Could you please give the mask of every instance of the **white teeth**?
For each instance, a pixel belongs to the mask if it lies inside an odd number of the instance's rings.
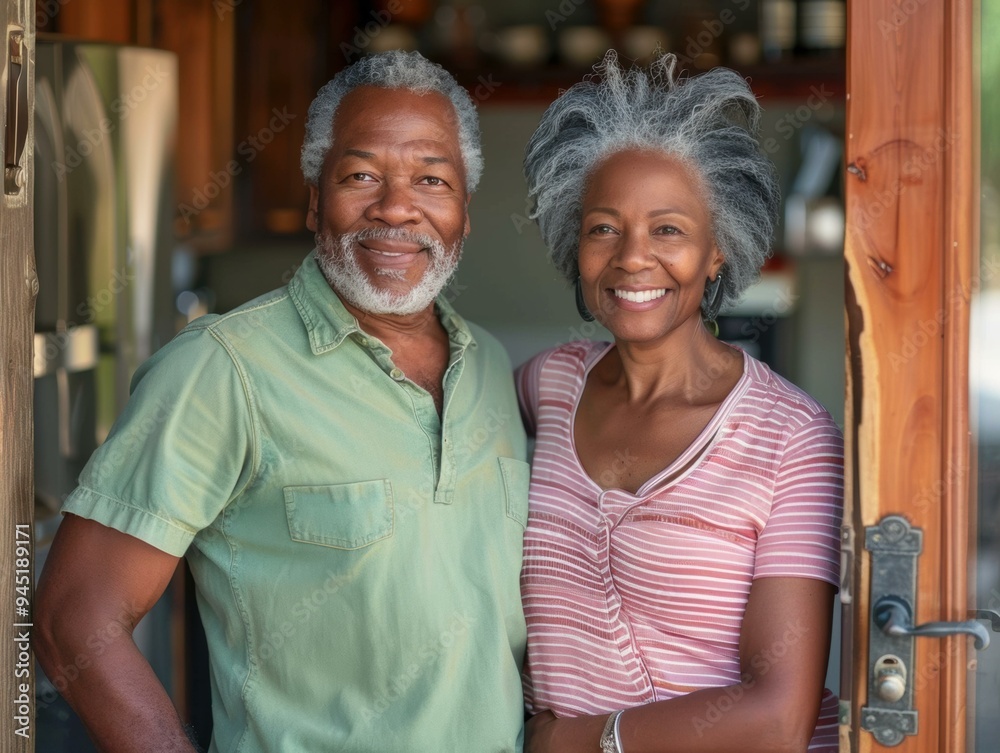
[[[647,302],[661,297],[665,295],[666,289],[660,289],[638,291],[614,290],[614,295],[619,298],[632,302]]]
[[[373,252],[380,255],[391,257],[398,257],[404,255],[403,253],[394,253],[379,251],[372,249]]]

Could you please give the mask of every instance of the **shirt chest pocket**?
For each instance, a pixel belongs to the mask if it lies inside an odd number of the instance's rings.
[[[284,487],[284,495],[287,518],[291,540],[348,550],[363,548],[392,535],[394,519],[392,487],[389,481],[385,479],[344,484]]]
[[[530,475],[530,465],[526,462],[504,457],[498,458],[504,487],[507,516],[519,523],[522,528],[526,526],[528,514],[528,502]]]

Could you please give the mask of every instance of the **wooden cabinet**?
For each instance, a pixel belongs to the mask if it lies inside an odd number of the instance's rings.
[[[93,4],[48,0],[35,1],[40,30],[91,39],[160,47],[177,53],[180,96],[176,175],[176,232],[180,241],[201,252],[224,251],[243,241],[279,236],[309,237],[304,225],[308,194],[298,165],[308,107],[320,86],[360,54],[379,45],[386,23],[409,24],[419,32],[411,37],[432,46],[437,22],[428,3],[419,3],[421,12],[412,19],[401,0],[348,0],[331,3],[314,0],[102,0],[101,12],[95,14]],[[442,61],[468,89],[481,108],[522,102],[536,105],[553,100],[563,90],[581,79],[589,70],[553,65],[519,68],[504,65],[480,53],[465,55],[455,53]],[[765,103],[772,101],[806,101],[817,87],[836,100],[845,96],[843,58],[828,58],[759,66],[743,71]],[[468,52],[475,44],[470,37],[462,48]]]
[[[233,241],[234,189],[239,172],[233,166],[235,70],[234,63],[235,15],[229,2],[208,3],[203,0],[159,0],[153,4],[151,45],[174,51],[178,55],[179,97],[176,191],[177,207],[175,227],[179,239],[186,240],[200,250],[227,249]]]
[[[326,80],[326,48],[329,42],[328,21],[330,11],[326,3],[310,2],[281,3],[258,2],[238,19],[237,70],[235,98],[237,133],[233,159],[239,171],[238,202],[241,213],[239,225],[244,234],[304,232],[308,195],[299,166],[299,156],[304,134],[308,107],[318,89]]]

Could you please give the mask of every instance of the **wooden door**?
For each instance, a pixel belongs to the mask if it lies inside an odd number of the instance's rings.
[[[905,684],[911,694],[915,716],[875,713],[880,701],[873,689],[872,611],[882,594],[872,592],[873,575],[881,579],[890,568],[875,550],[885,537],[908,536],[907,525],[920,530],[921,538],[908,541],[916,568],[913,625],[936,621],[966,621],[975,605],[975,506],[969,414],[969,311],[979,285],[978,94],[973,79],[978,10],[970,0],[856,0],[849,5],[846,177],[847,345],[846,490],[841,750],[960,753],[976,751],[973,735],[969,734],[977,653],[967,636],[915,638]],[[885,717],[903,721],[897,734],[874,734]],[[884,532],[875,528],[893,514],[906,522],[890,519]],[[888,700],[889,711],[899,711],[899,701]],[[1000,651],[999,639],[989,651]]]
[[[0,196],[0,506],[0,537],[5,543],[0,549],[0,602],[5,606],[1,632],[4,647],[0,654],[0,694],[5,712],[0,718],[0,747],[7,752],[33,751],[34,730],[33,717],[34,700],[33,659],[30,654],[33,523],[32,370],[32,344],[37,280],[34,267],[32,201],[33,102],[28,94],[33,91],[34,3],[27,0],[7,0],[0,4],[0,31],[3,35],[0,87],[3,93],[0,137],[5,160],[3,192]]]

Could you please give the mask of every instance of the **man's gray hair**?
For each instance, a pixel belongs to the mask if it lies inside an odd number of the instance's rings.
[[[458,126],[458,139],[466,174],[466,190],[471,193],[477,187],[483,168],[478,117],[474,103],[465,89],[452,76],[439,65],[429,61],[417,52],[393,50],[365,57],[341,71],[329,82],[321,88],[309,108],[304,141],[301,154],[301,168],[307,184],[318,185],[325,157],[332,144],[334,116],[343,97],[355,88],[369,86],[391,89],[404,89],[420,94],[435,91],[447,97],[453,106]]]
[[[732,303],[759,277],[759,270],[770,253],[770,243],[778,218],[780,195],[773,164],[760,150],[757,139],[760,108],[746,81],[735,72],[721,67],[691,78],[677,79],[675,55],[661,55],[648,69],[623,69],[612,50],[596,68],[597,74],[566,90],[545,112],[525,151],[524,171],[533,208],[531,215],[536,220],[555,266],[571,283],[578,276],[578,249],[583,197],[589,173],[607,156],[626,149],[650,149],[673,156],[692,166],[700,179],[712,221],[715,240],[726,261],[722,268],[722,306]]]

